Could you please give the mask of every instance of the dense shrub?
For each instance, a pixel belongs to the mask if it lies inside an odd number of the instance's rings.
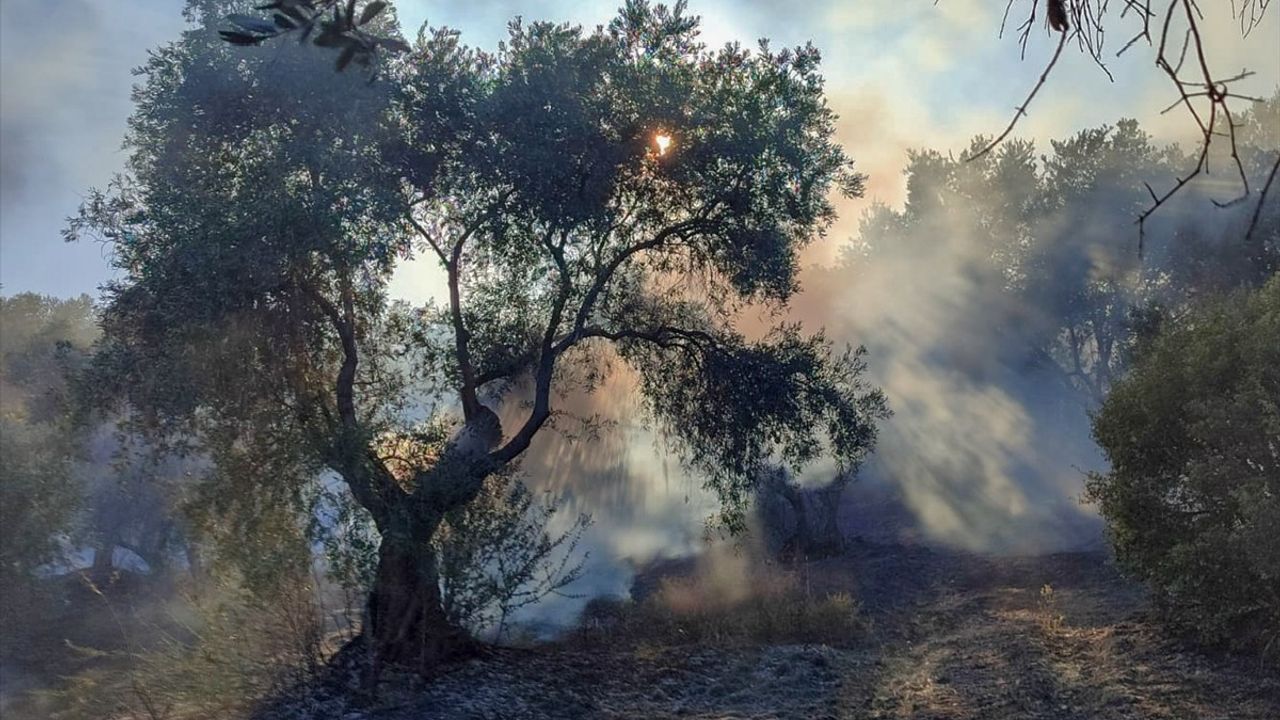
[[[586,515],[567,517],[562,530],[556,529],[554,519],[564,506],[563,498],[530,492],[513,472],[490,476],[475,501],[450,513],[435,539],[445,609],[452,620],[478,634],[484,632],[496,640],[501,639],[513,614],[554,594],[563,594],[582,574],[587,555],[578,553],[580,538],[592,521]]]
[[[1099,504],[1120,562],[1153,585],[1171,618],[1209,641],[1280,651],[1280,536],[1274,531],[1280,523],[1280,276],[1259,290],[1208,303],[1167,325],[1136,358],[1132,372],[1116,386],[1094,419],[1094,435],[1110,460],[1111,472],[1090,477],[1087,496]]]
[[[48,624],[46,644],[67,645],[56,657],[47,649],[46,673],[28,686],[14,688],[0,716],[8,720],[236,720],[251,717],[256,705],[266,699],[295,694],[321,677],[324,662],[351,636],[330,617],[330,609],[309,575],[282,576],[266,594],[248,592],[241,580],[219,575],[200,587],[165,588],[154,578],[120,573],[98,582],[85,575],[59,577],[66,605]]]

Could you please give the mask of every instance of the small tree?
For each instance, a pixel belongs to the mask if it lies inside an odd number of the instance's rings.
[[[1120,561],[1158,590],[1173,618],[1193,628],[1206,639],[1275,648],[1280,635],[1280,545],[1274,531],[1280,516],[1280,278],[1273,278],[1264,288],[1201,307],[1170,326],[1142,349],[1131,372],[1117,383],[1095,418],[1094,433],[1111,464],[1111,472],[1089,476],[1088,497],[1099,504]]]
[[[466,635],[444,611],[434,539],[448,516],[477,498],[489,478],[511,467],[543,429],[566,418],[554,408],[560,392],[593,388],[607,359],[618,357],[637,372],[651,418],[667,430],[685,459],[721,495],[726,523],[739,528],[759,470],[775,459],[798,465],[826,453],[850,471],[871,447],[884,398],[862,384],[859,351],[833,349],[824,337],[781,323],[749,337],[734,322],[749,304],[780,312],[796,288],[797,253],[831,223],[831,192],[859,193],[863,182],[837,144],[814,48],[709,51],[697,41],[697,21],[682,10],[635,1],[604,29],[513,22],[508,41],[495,55],[467,48],[449,31],[424,32],[405,61],[387,66],[379,82],[331,71],[331,58],[303,46],[262,49],[228,47],[212,33],[217,17],[154,54],[144,70],[129,138],[131,175],[88,202],[71,232],[94,230],[110,242],[122,278],[109,287],[98,386],[138,407],[137,423],[155,433],[198,438],[223,468],[216,493],[228,509],[297,495],[304,479],[326,468],[341,477],[380,532],[371,632],[380,658],[426,670],[465,647]],[[420,251],[439,263],[447,278],[447,305],[411,310],[390,303],[385,285],[398,261]]]
[[[839,511],[844,492],[853,477],[847,474],[840,474],[820,485],[804,486],[783,469],[775,468],[762,474],[756,494],[755,505],[767,551],[785,559],[819,558],[840,554],[845,548],[845,539],[839,520]]]
[[[450,512],[433,542],[440,557],[443,603],[452,622],[475,631],[491,628],[495,639],[500,639],[514,613],[566,588],[581,576],[587,556],[577,557],[575,552],[584,530],[591,524],[588,516],[577,516],[563,532],[554,533],[548,530],[564,503],[548,494],[538,498],[511,471],[490,476],[480,494],[469,504]]]
[[[84,355],[96,332],[91,301],[87,296],[63,300],[28,293],[0,298],[0,583],[10,596],[34,577],[38,567],[60,559],[61,542],[72,532],[83,496],[72,469],[80,450],[67,422],[67,387],[65,371]]]

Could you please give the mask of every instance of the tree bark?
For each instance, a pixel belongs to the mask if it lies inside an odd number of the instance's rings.
[[[444,610],[435,555],[430,543],[431,532],[386,535],[379,546],[379,558],[374,585],[369,600],[369,628],[376,666],[396,665],[429,677],[444,663],[471,654],[475,645],[466,630],[452,623]]]
[[[91,570],[96,576],[104,576],[114,571],[114,564],[113,559],[116,542],[115,540],[103,540],[95,550],[93,562]]]
[[[473,500],[496,465],[490,460],[490,451],[502,438],[501,424],[493,411],[481,404],[431,467],[418,472],[411,483],[415,489],[407,493],[367,447],[354,448],[341,434],[330,450],[331,466],[343,476],[356,501],[369,511],[381,536],[376,572],[368,600],[364,634],[372,649],[371,678],[365,682],[374,690],[381,667],[392,664],[429,677],[444,663],[470,654],[478,647],[467,631],[450,620],[445,610],[435,552],[431,543],[446,513]],[[354,407],[347,407],[348,432],[355,435]],[[350,387],[352,373],[344,373],[340,387]],[[349,392],[343,391],[340,403],[349,401]]]
[[[811,557],[827,557],[842,554],[845,549],[845,540],[839,521],[840,502],[848,480],[843,476],[838,476],[830,484],[814,491],[811,496],[815,504],[806,515],[804,546],[805,553]]]
[[[848,476],[838,475],[825,486],[814,488],[802,488],[782,470],[775,467],[764,477],[757,489],[757,501],[770,551],[780,558],[791,559],[828,557],[844,552],[844,540],[838,514],[840,501],[849,480]]]

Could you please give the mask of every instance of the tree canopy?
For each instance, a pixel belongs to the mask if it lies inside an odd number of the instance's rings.
[[[1042,154],[1030,141],[1010,140],[988,154],[980,152],[989,142],[980,136],[957,158],[932,149],[911,151],[907,171],[907,201],[902,211],[876,204],[864,216],[857,239],[847,247],[843,263],[850,273],[875,272],[877,259],[917,251],[923,255],[949,243],[998,314],[984,318],[1001,338],[1000,348],[1015,348],[1019,356],[1002,358],[1013,365],[1036,364],[1082,392],[1091,404],[1101,403],[1113,381],[1123,373],[1131,347],[1145,331],[1144,324],[1183,311],[1194,297],[1261,285],[1280,268],[1280,203],[1266,203],[1253,221],[1253,206],[1240,205],[1207,219],[1198,206],[1205,202],[1198,187],[1169,204],[1166,215],[1152,221],[1146,251],[1140,256],[1129,244],[1116,241],[1117,229],[1125,227],[1150,199],[1143,183],[1172,180],[1186,158],[1177,145],[1161,146],[1133,120],[1128,119],[1052,141]],[[1237,130],[1241,161],[1253,181],[1265,179],[1273,152],[1280,151],[1280,137],[1271,121],[1280,107],[1280,94],[1241,117]]]
[[[1272,278],[1263,288],[1210,302],[1169,325],[1142,350],[1131,373],[1117,383],[1095,419],[1094,435],[1110,461],[1111,471],[1090,476],[1087,495],[1100,505],[1120,561],[1158,590],[1175,618],[1206,639],[1275,649],[1280,633],[1280,546],[1273,531],[1280,514],[1280,456],[1276,453],[1280,431],[1280,278]]]
[[[833,138],[835,116],[825,103],[815,48],[704,48],[685,9],[633,1],[603,28],[514,22],[507,41],[493,54],[465,46],[453,30],[423,30],[411,52],[385,63],[379,83],[332,72],[325,55],[305,46],[250,49],[227,46],[202,27],[154,53],[143,71],[128,143],[130,173],[88,201],[68,234],[96,233],[110,244],[121,277],[107,288],[104,343],[95,365],[102,397],[128,399],[138,425],[153,435],[198,440],[226,472],[213,473],[222,504],[248,506],[291,494],[324,468],[341,476],[383,534],[383,567],[417,567],[421,592],[435,592],[428,541],[446,512],[475,498],[486,478],[519,458],[542,428],[564,418],[555,405],[561,392],[594,388],[611,357],[635,369],[651,416],[724,501],[725,517],[736,528],[761,468],[777,457],[798,465],[825,454],[852,470],[871,446],[884,398],[861,382],[861,354],[784,323],[747,332],[739,326],[747,308],[781,310],[797,288],[797,253],[830,225],[833,193],[858,194],[863,180]],[[440,264],[448,278],[446,301],[414,309],[391,301],[386,284],[398,263],[419,254]]]
[[[25,586],[43,566],[62,559],[62,542],[74,528],[81,503],[81,490],[72,471],[78,452],[65,416],[68,405],[67,371],[79,364],[96,334],[91,300],[86,296],[64,301],[26,293],[10,297],[0,297],[0,458],[0,581],[12,597],[1,610],[7,611],[22,600]]]

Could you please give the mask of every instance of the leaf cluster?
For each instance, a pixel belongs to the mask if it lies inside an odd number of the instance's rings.
[[[1280,512],[1280,316],[1280,279],[1273,278],[1264,288],[1208,302],[1164,328],[1144,351],[1129,376],[1118,382],[1094,420],[1094,435],[1110,461],[1111,471],[1089,476],[1088,498],[1099,504],[1120,561],[1158,590],[1173,618],[1207,640],[1276,650],[1280,636],[1280,548],[1272,530]]]
[[[226,18],[236,29],[218,31],[220,37],[233,46],[257,46],[270,39],[296,33],[300,43],[306,43],[309,38],[316,47],[338,50],[335,66],[340,73],[353,62],[362,67],[369,68],[380,50],[405,53],[410,47],[395,35],[384,35],[384,28],[369,29],[390,5],[382,0],[371,0],[358,9],[356,0],[277,0],[256,7],[257,11],[269,11],[269,17],[232,13]]]

